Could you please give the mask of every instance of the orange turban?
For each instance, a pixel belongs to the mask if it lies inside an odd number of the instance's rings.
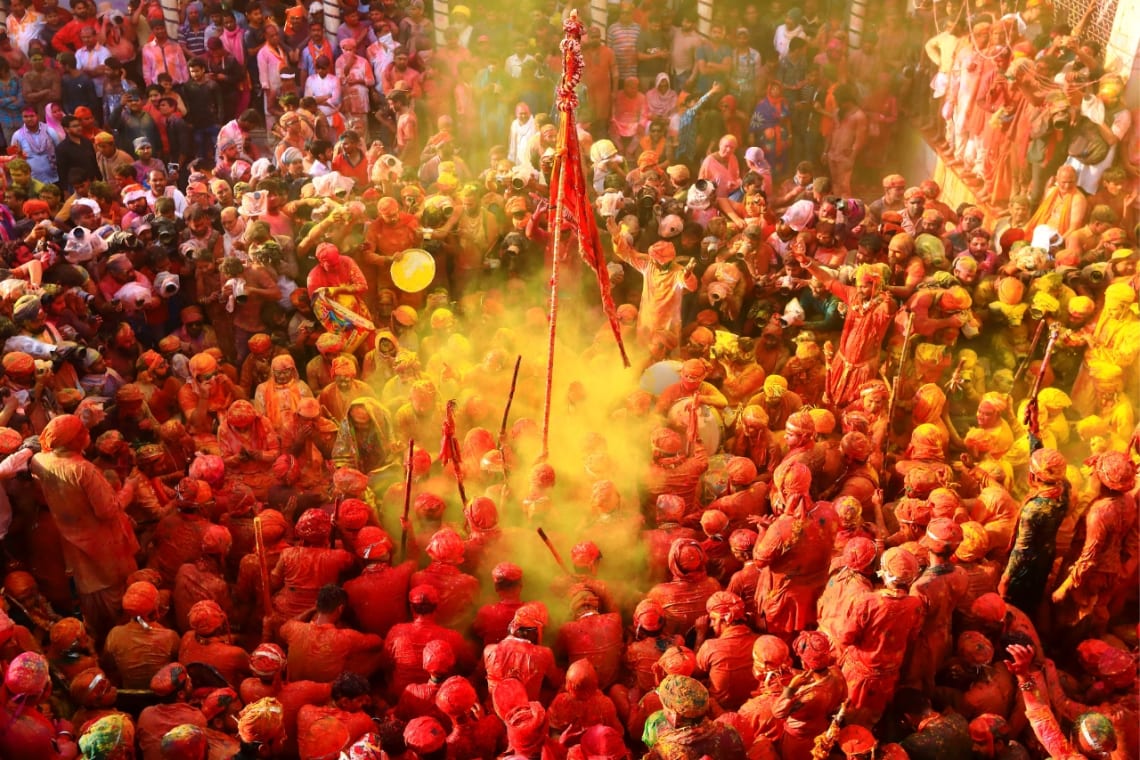
[[[78,440],[86,430],[85,426],[78,416],[68,414],[57,417],[48,422],[40,436],[40,441],[44,451],[50,452],[59,447],[67,447]]]

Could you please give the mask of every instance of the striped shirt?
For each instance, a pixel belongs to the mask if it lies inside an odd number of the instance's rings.
[[[619,81],[629,77],[637,77],[638,73],[637,46],[641,32],[641,27],[637,23],[624,24],[620,22],[616,22],[609,27],[607,44],[614,52],[618,69]]]

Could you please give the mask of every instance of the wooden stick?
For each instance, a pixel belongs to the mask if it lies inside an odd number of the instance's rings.
[[[410,439],[407,458],[405,479],[403,517],[401,524],[401,541],[400,545],[401,553],[401,560],[406,559],[407,549],[407,530],[405,526],[409,517],[411,502],[412,483],[413,475],[413,459],[415,447],[414,439]]]
[[[516,391],[518,378],[522,359],[522,354],[517,356],[513,372],[512,379],[507,400],[503,414],[497,440],[497,449],[502,450],[508,424],[510,411]]]
[[[564,206],[564,189],[560,181],[556,204],[554,209],[555,215],[552,220],[548,208],[548,227],[553,237],[553,258],[551,279],[548,340],[548,348],[542,434],[541,461],[547,461],[549,454],[549,433],[552,402],[554,362],[558,306],[558,282],[562,215]],[[558,160],[565,161],[565,155],[563,154]]]
[[[564,562],[559,553],[547,535],[542,527],[537,527],[536,531],[552,555],[561,570],[568,575],[572,574]]]
[[[267,548],[264,541],[262,519],[259,515],[254,517],[255,549],[259,565],[260,587],[263,609],[263,614],[266,618],[272,614],[272,606],[268,563]]]
[[[467,500],[463,478],[461,455],[460,449],[455,432],[455,422],[454,418],[457,402],[454,398],[447,402],[445,413],[444,432],[444,445],[447,449],[463,507],[467,506]]]

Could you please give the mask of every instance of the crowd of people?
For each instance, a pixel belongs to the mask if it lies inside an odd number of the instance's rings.
[[[577,114],[590,210],[602,232],[599,272],[577,219],[552,225],[551,175],[559,156],[560,41],[573,4],[454,6],[440,31],[421,0],[341,1],[334,33],[321,4],[184,2],[176,25],[154,0],[119,8],[83,0],[10,0],[0,43],[0,239],[0,535],[4,561],[0,618],[0,758],[115,760],[343,759],[724,760],[1135,758],[1140,750],[1138,690],[1140,390],[1137,227],[1140,153],[1121,78],[1086,32],[1093,16],[1066,20],[1045,0],[1018,4],[871,1],[856,35],[840,3],[724,5],[701,35],[695,6],[623,0],[584,34]],[[922,130],[970,196],[952,200],[897,147]],[[612,287],[616,327],[634,365],[624,368],[594,280],[604,274]]]

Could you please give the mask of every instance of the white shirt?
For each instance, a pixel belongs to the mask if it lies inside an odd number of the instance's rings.
[[[780,59],[787,57],[791,39],[797,37],[807,40],[807,38],[802,26],[796,28],[795,31],[789,32],[785,24],[781,24],[777,28],[774,35],[773,45]]]
[[[520,124],[517,118],[512,120],[510,128],[508,158],[512,164],[520,164],[526,160],[525,151],[531,137],[537,133],[537,127],[533,115],[526,123]]]
[[[99,98],[103,96],[105,76],[94,74],[94,69],[103,65],[106,60],[113,56],[105,46],[97,44],[92,50],[82,46],[75,52],[77,68],[88,73],[91,77],[94,83],[96,94]]]
[[[184,214],[188,204],[186,197],[181,191],[172,186],[167,186],[164,192],[164,196],[170,198],[174,201],[176,217],[182,218]],[[152,190],[147,190],[147,197],[148,204],[153,210],[157,197]]]
[[[337,111],[341,101],[341,90],[340,83],[337,77],[330,73],[324,77],[317,75],[310,76],[305,80],[304,95],[316,98],[328,95],[330,100],[318,106],[322,113],[330,117]]]

